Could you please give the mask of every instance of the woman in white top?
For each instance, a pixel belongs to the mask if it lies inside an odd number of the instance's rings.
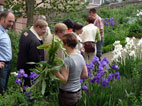
[[[77,22],[73,25],[73,31],[76,35],[78,41],[78,45],[77,43],[75,50],[76,49],[78,53],[79,53],[83,52],[83,48],[82,39],[80,37],[81,33],[82,35],[83,29],[83,25],[81,23]]]

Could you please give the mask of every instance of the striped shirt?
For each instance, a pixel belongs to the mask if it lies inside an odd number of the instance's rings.
[[[104,28],[103,20],[102,22],[101,16],[100,18],[98,15],[97,15],[96,15],[94,23],[94,25],[98,27],[100,29],[98,30],[103,30],[104,33]],[[103,32],[102,34],[101,34],[100,32],[101,36],[102,37],[104,37],[104,34]]]

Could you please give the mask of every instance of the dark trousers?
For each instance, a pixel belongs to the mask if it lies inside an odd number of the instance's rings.
[[[7,87],[9,77],[10,73],[10,63],[5,63],[4,68],[2,69],[0,69],[0,94],[2,94],[2,96]]]
[[[60,89],[59,92],[59,105],[62,106],[76,106],[79,101],[81,98],[81,91],[80,90],[76,92],[67,92]]]
[[[104,39],[104,37],[101,37],[101,41],[99,41],[96,43],[97,51],[96,55],[100,60],[102,55],[102,50]]]

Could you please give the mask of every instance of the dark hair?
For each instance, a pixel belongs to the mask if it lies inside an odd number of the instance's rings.
[[[89,16],[88,16],[86,20],[88,23],[94,23],[95,19],[93,17]]]
[[[69,19],[66,20],[62,22],[69,28],[67,29],[72,28],[73,28],[73,22]]]
[[[73,32],[75,32],[75,30],[80,30],[84,27],[83,26],[81,23],[77,22],[73,25]]]
[[[73,33],[67,33],[65,34],[64,34],[62,38],[63,44],[68,46],[69,47],[74,49],[76,46],[78,42],[76,35]]]
[[[96,9],[95,8],[91,8],[89,11],[89,13],[92,12],[92,13],[96,13]]]
[[[7,17],[9,13],[13,13],[9,11],[5,11],[7,12],[2,12],[0,15],[0,20],[3,18],[1,17],[6,18]]]

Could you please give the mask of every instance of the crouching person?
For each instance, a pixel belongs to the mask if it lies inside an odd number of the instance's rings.
[[[88,78],[88,74],[86,66],[85,61],[82,55],[77,53],[75,49],[76,45],[77,45],[78,41],[76,37],[73,33],[68,33],[64,35],[62,39],[64,47],[69,56],[64,59],[66,66],[61,68],[63,69],[59,72],[55,72],[56,77],[60,79],[61,80],[59,92],[59,102],[60,106],[76,106],[76,105],[79,101],[81,98],[81,87],[80,78]]]

